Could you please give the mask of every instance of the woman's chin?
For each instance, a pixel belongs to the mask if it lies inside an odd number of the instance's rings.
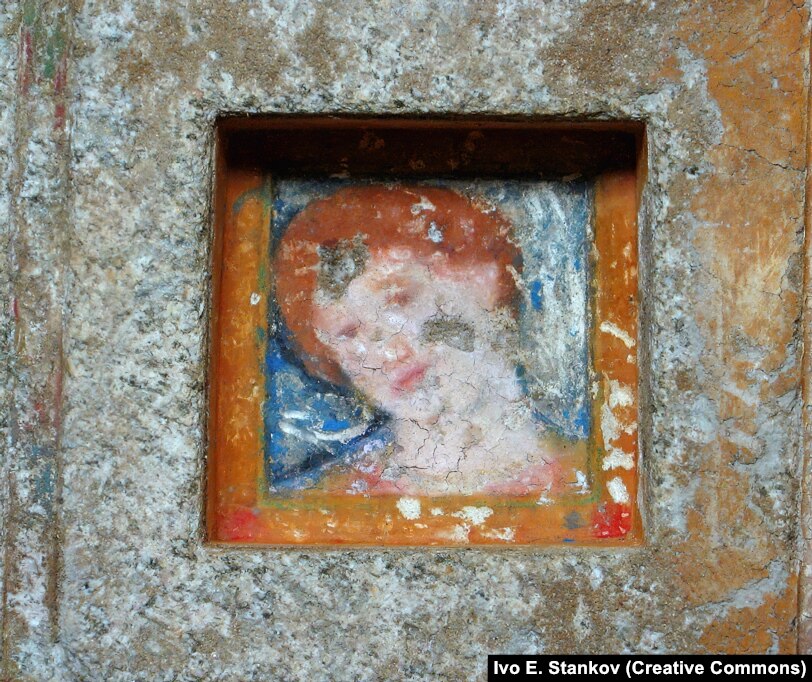
[[[414,400],[410,401],[399,400],[397,401],[388,401],[387,405],[383,406],[387,413],[396,419],[409,421],[415,423],[424,428],[429,428],[437,422],[443,411],[443,406],[427,401]]]

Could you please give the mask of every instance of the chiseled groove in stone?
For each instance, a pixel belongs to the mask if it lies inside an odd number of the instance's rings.
[[[31,0],[17,5],[8,33],[19,57],[14,85],[15,109],[9,128],[13,137],[11,144],[8,261],[11,295],[7,301],[15,327],[8,359],[9,381],[9,433],[7,443],[8,496],[5,517],[4,613],[3,628],[4,675],[10,679],[25,675],[38,675],[58,660],[53,647],[58,635],[59,534],[57,524],[61,472],[60,451],[63,386],[63,317],[66,300],[69,182],[69,147],[65,95],[71,28],[71,7],[59,1]]]
[[[9,181],[11,173],[16,94],[16,73],[18,52],[13,36],[13,28],[18,17],[18,6],[16,0],[0,5],[0,216],[9,216],[11,203],[11,185]],[[3,578],[0,611],[0,673],[6,673],[5,620],[6,601],[5,590],[8,501],[10,428],[11,423],[9,418],[12,399],[10,369],[10,362],[13,351],[14,325],[12,315],[0,315],[0,440],[0,534],[0,574]],[[9,257],[12,234],[12,220],[0,218],[0,296],[6,309],[13,297],[12,264]]]

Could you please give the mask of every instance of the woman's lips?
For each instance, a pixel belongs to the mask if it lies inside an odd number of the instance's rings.
[[[391,385],[397,392],[409,392],[415,389],[423,379],[429,365],[424,363],[416,363],[394,373],[393,381]]]

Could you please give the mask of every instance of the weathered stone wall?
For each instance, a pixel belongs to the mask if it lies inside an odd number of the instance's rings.
[[[4,179],[0,193],[0,215],[8,216],[10,211],[11,186],[8,180],[11,166],[11,156],[13,148],[13,121],[15,97],[15,75],[17,52],[13,37],[17,9],[14,3],[9,3],[0,12],[0,95],[0,177]],[[9,366],[13,345],[13,325],[8,314],[10,301],[12,297],[11,268],[5,266],[0,272],[0,286],[6,314],[0,325],[0,355],[2,362],[0,369],[0,426],[3,445],[0,457],[0,568],[5,576],[6,518],[8,507],[8,470],[9,458],[5,445],[10,442],[10,414],[11,398]],[[0,250],[8,254],[11,244],[11,227],[9,219],[0,222]],[[4,608],[0,612],[0,631],[4,631]]]
[[[68,3],[27,0],[0,7],[0,206],[5,252],[2,350],[7,351],[3,459],[4,582],[2,666],[11,679],[378,679],[458,679],[483,670],[487,652],[793,651],[797,648],[802,447],[802,307],[809,32],[808,2],[730,3],[584,1],[459,3],[84,0]],[[206,345],[213,121],[223,113],[503,114],[561,118],[640,119],[647,121],[649,171],[641,213],[642,350],[646,547],[621,551],[300,551],[211,549],[201,542],[202,481],[205,452]]]

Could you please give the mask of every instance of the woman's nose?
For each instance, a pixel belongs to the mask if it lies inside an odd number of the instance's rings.
[[[401,334],[396,334],[386,343],[383,350],[384,360],[384,368],[393,367],[403,363],[415,356],[415,350],[409,341]]]

